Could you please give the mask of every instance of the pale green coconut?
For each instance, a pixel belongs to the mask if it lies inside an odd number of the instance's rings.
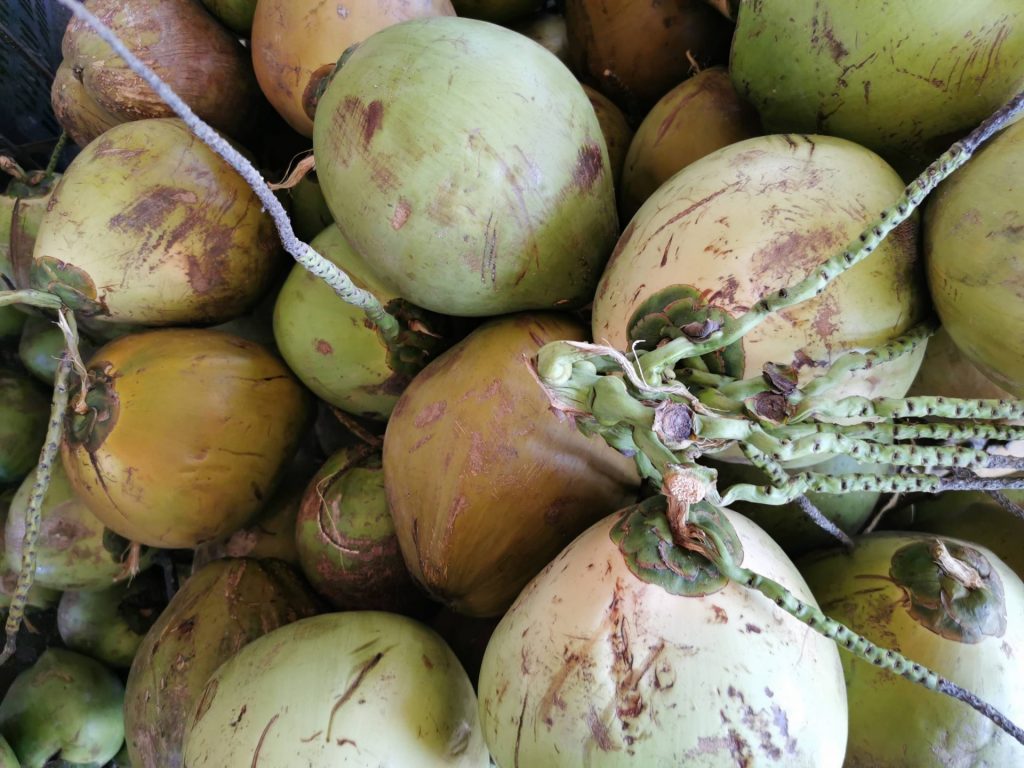
[[[369,37],[345,60],[324,93],[315,115],[313,140],[318,176],[329,209],[348,240],[378,275],[394,286],[402,297],[423,308],[452,315],[487,316],[528,309],[581,306],[589,300],[618,232],[611,169],[599,122],[581,86],[557,56],[523,35],[486,22],[456,17],[432,17],[393,25]]]

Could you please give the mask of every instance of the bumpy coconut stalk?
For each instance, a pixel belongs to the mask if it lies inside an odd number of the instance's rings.
[[[673,87],[701,68],[726,63],[733,25],[700,0],[676,0],[666,3],[655,0],[567,0],[565,14],[572,66],[581,79],[597,88],[619,106],[634,124],[638,123],[654,103]]]
[[[128,677],[125,699],[125,728],[129,752],[134,768],[181,768],[183,764],[183,742],[187,718],[199,700],[208,678],[221,664],[253,640],[278,627],[316,613],[318,608],[311,594],[292,569],[280,562],[233,559],[212,562],[187,580],[147,634],[137,652]]]
[[[226,134],[236,136],[250,125],[259,92],[246,51],[234,36],[226,30],[195,0],[143,0],[126,4],[118,0],[88,0],[86,6],[108,26],[176,91],[201,117]],[[69,131],[78,143],[90,141],[100,134],[81,132],[84,127],[102,127],[102,113],[96,114],[95,105],[120,122],[140,119],[170,116],[172,112],[163,99],[123,63],[86,23],[75,17],[69,22],[62,45],[64,61],[72,76],[80,82],[95,104],[86,103],[84,116],[75,114],[69,122]],[[75,112],[71,100],[62,97],[56,113]]]
[[[655,190],[682,168],[720,148],[761,134],[759,119],[754,109],[740,98],[723,68],[714,67],[706,69],[686,80],[663,96],[644,118],[628,148],[619,191],[620,213],[623,221],[628,221]]]
[[[320,81],[330,74],[344,51],[387,26],[410,19],[455,13],[449,0],[387,0],[371,3],[341,3],[316,0],[262,0],[257,5],[252,23],[251,47],[253,52],[253,65],[261,88],[271,103],[290,125],[302,135],[312,136],[314,115],[316,108]]]

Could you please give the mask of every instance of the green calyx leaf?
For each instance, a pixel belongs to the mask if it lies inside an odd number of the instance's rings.
[[[660,586],[670,593],[682,596],[700,597],[720,591],[729,582],[710,561],[698,553],[683,548],[675,544],[666,514],[667,502],[664,496],[658,495],[624,510],[610,532],[610,537],[621,551],[630,570],[642,581]],[[702,528],[713,530],[724,541],[729,552],[735,562],[743,562],[742,546],[734,528],[720,511],[709,503],[701,502],[690,507],[688,518],[689,522]]]
[[[105,304],[99,297],[95,284],[88,273],[72,265],[51,257],[44,257],[33,260],[30,270],[29,281],[31,287],[57,295],[68,308],[88,316],[110,314]]]
[[[394,299],[385,305],[385,310],[399,321],[401,330],[396,341],[388,344],[388,365],[396,375],[406,377],[409,381],[433,359],[451,345],[451,336],[446,318],[418,307],[403,299]]]
[[[1006,632],[1006,609],[1003,585],[999,576],[987,558],[975,548],[941,539],[926,539],[903,546],[893,554],[890,564],[890,578],[905,592],[905,608],[916,621],[931,631],[947,639],[970,644],[981,642],[987,637],[1000,637]]]
[[[104,373],[104,369],[107,364],[102,362],[89,368],[90,379],[89,388],[85,398],[86,411],[82,413],[70,412],[68,439],[75,444],[80,444],[90,453],[94,453],[102,444],[117,423],[119,412],[119,400],[113,378]]]
[[[686,337],[693,341],[701,341],[722,328],[732,318],[725,309],[708,304],[701,293],[694,286],[676,285],[664,289],[654,294],[641,304],[630,319],[628,330],[630,343],[636,343],[640,349],[650,350],[669,340]],[[711,373],[739,378],[744,374],[744,354],[741,340],[719,350],[706,354],[702,358]]]

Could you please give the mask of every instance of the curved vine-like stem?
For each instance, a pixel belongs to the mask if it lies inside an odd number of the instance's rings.
[[[806,495],[799,495],[795,500],[806,517],[821,529],[833,537],[847,550],[851,550],[854,545],[850,537],[831,520],[820,511]],[[752,464],[762,470],[770,479],[775,488],[785,489],[789,482],[789,475],[783,467],[774,460],[750,444],[743,444],[741,448],[744,455]]]
[[[970,706],[1020,743],[1024,745],[1024,730],[994,707],[937,672],[917,663],[890,649],[880,647],[841,623],[827,616],[816,606],[803,602],[781,584],[737,564],[719,535],[711,529],[689,526],[679,544],[706,557],[723,575],[739,584],[759,592],[789,614],[860,659],[928,689],[945,694]]]
[[[80,3],[73,0],[57,0],[86,24],[123,59],[131,70],[141,77],[188,126],[199,139],[234,168],[254,191],[273,220],[285,249],[306,269],[327,283],[343,301],[362,310],[375,325],[389,343],[397,343],[401,326],[397,319],[388,313],[373,294],[356,286],[347,274],[296,236],[287,213],[257,169],[239,152],[210,126],[198,117],[191,109],[157,74],[130,51],[106,25]]]
[[[1,666],[15,653],[17,635],[22,624],[30,590],[34,582],[37,553],[37,542],[41,524],[42,505],[50,482],[53,464],[57,457],[62,437],[63,424],[68,401],[68,381],[72,365],[70,352],[64,351],[56,371],[55,384],[48,426],[25,516],[26,521],[22,550],[22,561],[14,594],[11,602],[5,627],[6,639],[0,658]]]

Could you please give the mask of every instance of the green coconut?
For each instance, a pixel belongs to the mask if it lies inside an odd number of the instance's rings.
[[[486,768],[489,764],[471,682],[451,650],[435,632],[408,618],[383,612],[355,611],[311,617],[272,632],[244,647],[211,676],[189,718],[184,761],[189,768],[248,768],[257,763],[270,766],[301,765],[311,768],[401,766],[405,768]]]
[[[102,664],[86,656],[63,649],[52,648],[45,651],[34,665],[17,677],[0,704],[0,730],[17,756],[22,768],[44,768],[56,755],[71,764],[104,764],[114,757],[124,742],[124,725],[122,712],[124,687],[120,680]]]
[[[381,420],[388,418],[397,399],[416,371],[391,350],[377,329],[366,321],[365,312],[341,300],[324,281],[299,265],[295,265],[278,294],[274,309],[274,334],[277,346],[290,368],[311,391],[324,401],[349,413]],[[357,286],[372,293],[384,305],[407,319],[418,318],[424,327],[441,327],[437,318],[400,300],[395,289],[374,274],[368,263],[347,241],[338,228],[329,225],[310,244],[326,258],[344,270]]]
[[[129,542],[106,528],[74,490],[62,463],[58,461],[52,467],[49,485],[40,513],[40,524],[36,547],[36,561],[35,580],[39,585],[58,590],[75,589],[100,589],[110,587],[115,581],[130,577],[127,561]],[[5,527],[6,537],[5,551],[9,563],[21,563],[28,505],[37,474],[34,468],[25,478],[13,499]],[[144,548],[136,565],[138,569],[148,568],[152,562],[153,550]]]
[[[978,152],[967,165],[940,186],[927,203],[923,219],[925,260],[932,297],[943,327],[961,353],[999,387],[1017,397],[1024,396],[1024,186],[1019,182],[1024,172],[1024,122],[1018,122],[1005,129]]]
[[[9,368],[0,368],[0,487],[20,481],[36,464],[45,439],[50,407],[49,399],[43,390],[27,375]]]
[[[904,171],[917,173],[954,139],[970,130],[1019,90],[1024,80],[1024,8],[1018,0],[912,0],[896,3],[873,0],[824,0],[812,3],[801,0],[752,1],[740,5],[730,58],[730,71],[738,91],[756,107],[768,132],[818,133],[844,137],[874,150]]]
[[[166,586],[162,575],[155,570],[150,570],[129,582],[125,582],[103,589],[63,592],[58,606],[57,619],[60,636],[67,648],[85,654],[113,668],[128,669],[147,632],[167,605]]]
[[[482,723],[489,748],[499,766],[558,766],[562,768],[624,768],[638,766],[768,766],[840,768],[846,743],[847,713],[840,661],[835,644],[789,616],[752,589],[723,579],[702,557],[675,547],[666,521],[664,497],[659,496],[604,518],[578,537],[524,589],[491,636],[483,661],[478,688]],[[744,566],[779,582],[806,602],[815,603],[794,565],[765,533],[740,515],[726,511],[709,513],[691,506],[690,511],[723,536]]]
[[[184,583],[146,635],[135,656],[127,681],[124,717],[129,754],[135,768],[182,768],[186,720],[200,699],[208,679],[220,665],[253,640],[281,626],[316,613],[318,607],[306,586],[288,565],[273,560],[261,561],[242,558],[215,561],[200,569]]]
[[[248,37],[250,32],[257,3],[257,0],[202,0],[202,5],[222,23],[234,32],[244,37]]]
[[[542,345],[555,340],[584,340],[584,329],[572,316],[555,313],[523,313],[496,319],[481,326],[426,367],[403,393],[388,423],[383,446],[383,468],[388,499],[402,553],[409,570],[435,599],[464,614],[480,617],[503,614],[521,590],[569,541],[598,519],[636,498],[638,482],[633,463],[597,437],[587,437],[552,409],[529,364]]]
[[[244,313],[262,297],[279,266],[280,246],[271,220],[248,185],[229,165],[194,136],[180,119],[137,120],[111,128],[76,155],[54,193],[36,237],[29,277],[29,286],[58,294],[73,309],[100,322],[151,325],[172,325],[223,322]]]
[[[795,283],[845,247],[904,190],[903,183],[893,169],[874,153],[846,140],[825,136],[774,135],[757,137],[728,145],[694,162],[670,178],[644,203],[623,233],[600,282],[593,304],[592,335],[617,349],[652,348],[693,322],[720,322],[744,313],[764,295]],[[709,370],[742,379],[762,375],[766,363],[793,367],[801,387],[844,353],[873,348],[901,335],[923,319],[929,302],[917,254],[917,220],[911,217],[864,260],[841,275],[816,296],[770,316],[722,352],[704,357]],[[907,355],[842,376],[828,396],[902,397],[916,374],[924,349],[924,344]]]
[[[823,611],[879,645],[894,649],[977,695],[1016,723],[1024,722],[1024,700],[1018,695],[1024,668],[1024,657],[1016,652],[1024,640],[1024,582],[989,550],[957,539],[938,538],[924,533],[879,532],[857,538],[853,552],[834,550],[809,557],[799,564]],[[842,658],[849,703],[850,726],[845,767],[850,768],[917,768],[921,766],[998,767],[1022,764],[1024,748],[991,721],[960,701],[936,693],[846,653]]]
[[[529,309],[580,306],[588,302],[618,231],[611,170],[599,122],[579,82],[552,53],[523,35],[483,21],[453,17],[432,17],[391,26],[371,36],[348,56],[327,87],[316,111],[313,140],[318,176],[326,201],[341,231],[376,273],[410,302],[430,310],[458,316],[488,316]]]
[[[629,220],[658,187],[687,165],[720,148],[757,135],[761,132],[757,113],[737,94],[724,67],[711,67],[685,80],[663,96],[645,116],[628,147],[619,191],[620,211],[623,220]]]
[[[63,333],[55,321],[48,318],[32,316],[28,318],[21,333],[18,348],[18,356],[25,368],[42,383],[53,386],[57,367],[66,345]],[[91,354],[92,347],[87,340],[79,337],[79,353],[85,358]]]
[[[302,499],[295,530],[295,536],[301,567],[311,585],[335,607],[341,610],[384,610],[401,613],[423,613],[429,602],[413,580],[403,559],[386,494],[380,453],[368,451],[365,447],[342,448],[331,456],[309,484]]]

